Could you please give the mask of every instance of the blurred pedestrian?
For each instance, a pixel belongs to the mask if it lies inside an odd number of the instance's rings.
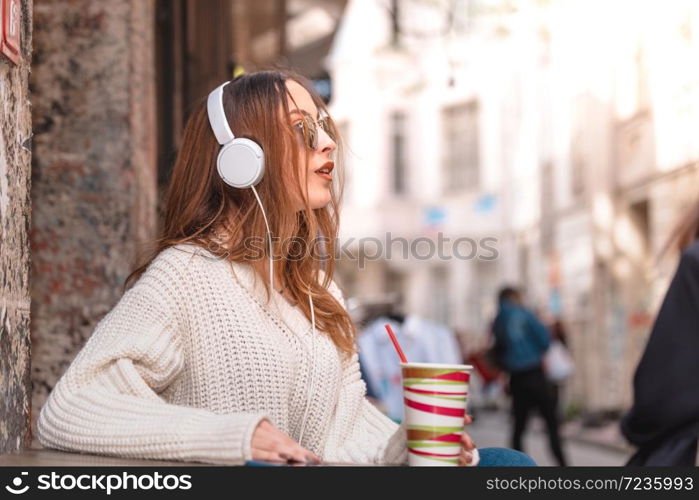
[[[358,341],[360,349],[359,359],[368,383],[372,388],[376,397],[387,409],[388,416],[398,423],[404,419],[404,404],[403,387],[400,362],[394,347],[386,333],[385,324],[390,324],[403,348],[407,358],[415,362],[450,364],[463,364],[463,359],[459,345],[453,330],[443,325],[412,314],[406,315],[394,313],[378,318],[367,325],[362,331]]]
[[[510,391],[512,398],[513,426],[512,433],[512,448],[523,451],[522,442],[527,423],[532,410],[537,409],[545,421],[550,448],[559,465],[565,466],[566,462],[559,433],[559,423],[554,399],[550,391],[550,387],[543,369],[543,357],[550,345],[550,336],[545,326],[538,320],[534,314],[523,306],[520,292],[516,288],[504,287],[498,295],[498,312],[493,325],[493,330],[498,363],[510,376]]]
[[[563,322],[559,317],[551,323],[551,344],[544,358],[544,366],[546,375],[549,382],[551,393],[554,399],[554,405],[557,411],[561,400],[561,396],[565,383],[574,372],[574,364],[568,348],[565,329]]]
[[[500,406],[500,402],[501,398],[504,394],[504,387],[506,384],[506,377],[494,356],[492,349],[494,343],[493,334],[492,323],[489,327],[487,336],[481,346],[464,356],[468,363],[474,366],[475,372],[479,377],[482,383],[480,389],[480,404],[484,410],[498,410]],[[471,401],[474,401],[475,391],[471,390],[472,396]],[[472,404],[471,408],[473,412],[474,405]]]
[[[634,404],[622,420],[621,429],[628,441],[639,448],[628,465],[665,466],[681,465],[688,466],[698,464],[697,441],[699,433],[699,204],[698,202],[677,226],[667,248],[674,247],[680,254],[680,261],[655,322],[634,378]]]

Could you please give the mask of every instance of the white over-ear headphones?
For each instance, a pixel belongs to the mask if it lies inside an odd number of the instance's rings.
[[[223,89],[230,82],[225,82],[210,93],[207,100],[207,114],[216,139],[221,146],[217,159],[217,171],[226,184],[238,188],[246,188],[256,185],[261,179],[265,171],[264,152],[258,143],[246,138],[236,138],[233,134],[226,118],[223,103]]]
[[[263,215],[269,239],[269,275],[270,288],[274,292],[272,249],[272,236],[263,204],[254,186],[262,179],[265,169],[263,149],[256,142],[246,138],[236,138],[231,131],[223,106],[223,88],[231,82],[225,82],[210,93],[207,100],[207,113],[211,127],[218,142],[222,146],[217,158],[217,171],[225,183],[236,188],[251,188]],[[311,316],[312,333],[311,369],[310,381],[303,418],[300,427],[298,442],[302,442],[305,431],[315,384],[315,364],[316,353],[315,346],[316,328],[314,304],[310,293],[308,297]],[[305,345],[303,338],[301,342]]]

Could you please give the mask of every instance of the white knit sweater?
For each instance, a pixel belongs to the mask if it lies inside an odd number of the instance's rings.
[[[51,393],[38,419],[38,439],[45,447],[132,458],[167,459],[222,464],[239,464],[251,459],[251,437],[258,423],[265,417],[297,441],[306,405],[310,398],[306,428],[300,444],[320,456],[324,461],[387,464],[407,464],[405,431],[370,404],[365,397],[366,386],[360,378],[357,355],[350,357],[341,354],[327,335],[319,332],[313,337],[311,325],[302,312],[275,291],[268,303],[264,285],[251,266],[227,262],[196,246],[183,244],[163,250],[108,314],[98,324],[95,331]],[[339,288],[332,282],[329,290],[344,304]],[[315,365],[311,365],[311,350],[315,349]]]

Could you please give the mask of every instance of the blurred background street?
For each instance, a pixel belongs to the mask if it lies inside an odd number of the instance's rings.
[[[562,433],[566,442],[566,451],[571,466],[621,466],[625,464],[629,456],[630,448],[624,445],[616,427],[609,427],[597,432],[586,431],[574,423],[563,424]],[[508,413],[487,411],[479,414],[474,422],[468,429],[470,436],[479,447],[510,447],[510,441],[509,435],[510,421]],[[524,451],[528,454],[541,466],[552,466],[556,465],[554,458],[550,454],[545,430],[539,421],[533,421],[530,426],[531,431],[527,433],[524,442]]]
[[[558,402],[571,465],[622,465],[631,453],[618,431],[619,419],[632,403],[632,377],[677,261],[677,253],[664,251],[675,223],[697,198],[699,175],[699,3],[691,0],[88,0],[5,0],[14,16],[21,46],[0,61],[2,133],[0,148],[0,452],[14,451],[32,443],[31,426],[50,391],[102,317],[118,301],[140,245],[156,236],[161,219],[161,200],[190,108],[216,86],[234,75],[277,66],[294,69],[309,79],[326,101],[343,137],[347,176],[341,214],[341,247],[336,278],[363,333],[365,354],[383,349],[366,333],[372,321],[391,318],[408,346],[415,341],[415,351],[476,363],[472,405],[478,416],[471,431],[479,446],[510,446],[509,402],[498,385],[483,387],[499,376],[486,361],[501,286],[512,285],[521,290],[524,304],[551,332],[559,324],[570,367],[559,383]],[[373,365],[366,354],[362,360],[366,380],[378,400],[396,379],[383,372],[397,357]],[[524,446],[540,464],[551,464],[540,419],[532,419]],[[379,406],[398,421],[401,409],[387,397]]]

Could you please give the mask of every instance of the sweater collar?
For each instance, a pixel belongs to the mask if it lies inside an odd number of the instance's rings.
[[[228,264],[234,277],[252,296],[260,305],[264,309],[276,315],[292,330],[296,333],[305,332],[311,330],[311,324],[299,307],[292,305],[282,294],[275,290],[270,290],[270,296],[268,299],[267,289],[263,280],[257,273],[251,265],[239,262],[229,262]]]
[[[227,267],[232,276],[251,296],[264,310],[280,319],[293,333],[304,333],[310,331],[312,326],[310,322],[303,313],[300,308],[291,304],[276,290],[271,290],[269,299],[263,278],[259,276],[251,265],[241,262],[233,262],[222,259],[203,247],[197,246],[196,250],[208,258],[218,261]]]

